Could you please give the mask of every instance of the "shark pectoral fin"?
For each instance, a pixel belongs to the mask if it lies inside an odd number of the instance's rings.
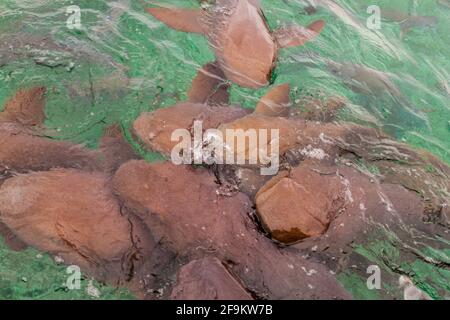
[[[26,126],[38,126],[43,124],[45,120],[45,114],[44,110],[45,106],[45,99],[46,87],[34,87],[26,90],[20,90],[9,100],[5,103],[4,111],[0,113],[0,121],[14,122]]]
[[[324,29],[325,23],[323,20],[319,20],[312,23],[306,28],[301,26],[295,25],[280,28],[274,32],[274,36],[279,46],[283,48],[300,46],[313,39]]]
[[[151,14],[157,19],[174,29],[179,31],[197,33],[204,34],[204,29],[202,21],[202,18],[204,11],[200,9],[181,9],[159,8],[148,8],[147,11]]]
[[[208,63],[199,70],[193,81],[190,89],[188,93],[188,101],[196,103],[204,103],[212,105],[215,104],[229,104],[229,95],[228,90],[230,86],[225,77],[222,71],[216,63]]]
[[[255,109],[255,113],[259,113],[264,115],[278,117],[286,117],[289,115],[290,105],[290,85],[286,83],[278,86],[272,89],[267,93],[261,99],[258,103]]]
[[[307,29],[312,31],[316,33],[317,34],[321,33],[321,32],[325,26],[325,21],[323,20],[317,20],[308,25]]]

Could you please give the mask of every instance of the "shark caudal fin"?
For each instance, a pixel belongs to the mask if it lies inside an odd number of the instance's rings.
[[[204,12],[200,9],[191,9],[169,8],[148,8],[147,11],[157,19],[172,28],[179,31],[197,33],[203,34],[204,30],[202,21]]]
[[[230,86],[221,70],[216,63],[208,63],[199,70],[193,81],[190,89],[188,93],[188,101],[196,103],[204,103],[212,105],[217,104],[229,104],[229,95],[228,90]]]
[[[20,90],[11,98],[6,103],[3,112],[0,113],[0,122],[14,122],[26,126],[38,126],[43,124],[45,120],[45,114],[44,110],[45,106],[45,99],[46,87],[32,87],[34,88]]]
[[[325,23],[323,20],[319,20],[312,23],[306,28],[298,25],[294,25],[280,28],[274,32],[274,36],[279,46],[283,48],[300,46],[313,39],[324,29]]]
[[[286,83],[278,86],[272,89],[261,98],[256,107],[255,112],[269,116],[278,117],[286,117],[289,115],[290,105],[291,103],[289,93],[290,95],[290,85]]]

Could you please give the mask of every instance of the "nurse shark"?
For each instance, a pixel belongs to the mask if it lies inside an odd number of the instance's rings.
[[[284,48],[300,46],[317,36],[324,29],[325,21],[318,20],[305,27],[294,25],[284,26],[271,32],[258,0],[218,0],[215,5],[207,9],[159,8],[152,8],[146,9],[149,13],[172,28],[181,31],[202,34],[206,36],[215,52],[216,59],[215,63],[222,72],[216,75],[209,74],[213,77],[219,77],[223,75],[226,79],[243,87],[256,89],[268,85],[277,59],[279,49]]]

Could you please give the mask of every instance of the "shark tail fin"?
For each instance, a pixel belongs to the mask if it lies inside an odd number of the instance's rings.
[[[148,8],[147,11],[157,19],[172,28],[179,31],[197,33],[204,34],[203,17],[204,11],[200,9],[192,9],[170,8]]]
[[[291,101],[290,100],[290,86],[287,82],[274,88],[264,95],[258,103],[254,112],[269,116],[278,117],[288,117],[289,113]]]
[[[306,28],[298,25],[294,25],[283,27],[279,29],[274,32],[274,36],[279,46],[283,48],[300,46],[313,39],[324,29],[325,23],[323,20],[317,20],[312,23]]]
[[[228,104],[229,100],[229,95],[228,90],[230,86],[225,77],[222,71],[216,63],[208,63],[199,70],[193,81],[190,89],[188,93],[188,101],[196,103],[206,103],[211,105],[218,104]]]

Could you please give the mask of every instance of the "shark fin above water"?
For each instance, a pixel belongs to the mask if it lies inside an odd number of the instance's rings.
[[[171,8],[148,8],[147,11],[151,14],[157,19],[172,28],[179,31],[195,33],[204,34],[204,27],[202,22],[204,11],[200,9],[193,9]]]
[[[220,104],[228,104],[229,96],[228,90],[230,86],[221,70],[216,63],[208,63],[199,70],[193,81],[190,89],[188,93],[188,101],[195,103],[203,103],[211,105]]]
[[[272,89],[262,97],[255,108],[255,112],[263,115],[278,117],[278,116],[285,117],[289,116],[290,98],[290,85],[287,83],[278,86]]]
[[[274,36],[279,46],[283,48],[294,47],[303,45],[314,38],[324,29],[325,23],[323,20],[318,20],[310,24],[307,28],[298,25],[294,25],[283,27],[279,29],[274,32]]]

